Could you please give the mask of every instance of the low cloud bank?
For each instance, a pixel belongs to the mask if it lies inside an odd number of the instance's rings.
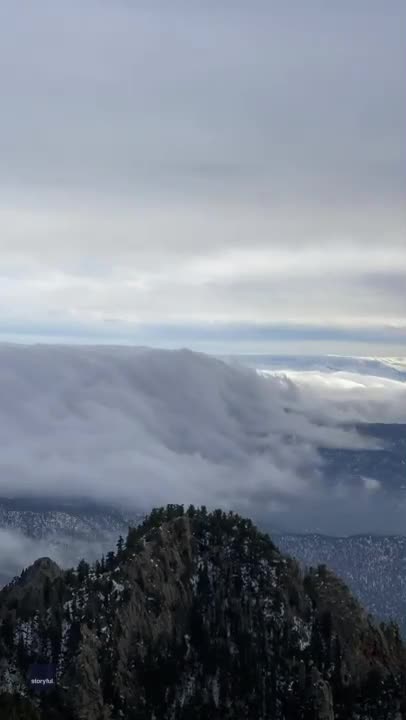
[[[37,559],[41,557],[50,557],[62,567],[74,567],[82,557],[92,560],[99,558],[109,550],[114,549],[116,537],[106,538],[105,542],[96,542],[60,535],[52,541],[50,538],[34,539],[17,530],[6,528],[0,528],[0,586],[6,584],[15,576],[20,574],[24,568],[29,566]]]
[[[349,530],[345,517],[352,516],[356,527],[358,517],[381,530],[391,525],[393,499],[377,486],[371,493],[371,482],[336,488],[325,482],[318,447],[361,449],[375,446],[373,441],[340,424],[359,422],[406,422],[406,385],[399,381],[366,377],[320,376],[293,375],[277,372],[264,377],[250,369],[189,351],[168,351],[143,348],[29,346],[0,345],[0,496],[21,495],[87,497],[140,509],[167,502],[202,503],[236,509],[267,520],[271,526],[293,529]],[[404,513],[398,502],[396,513]]]

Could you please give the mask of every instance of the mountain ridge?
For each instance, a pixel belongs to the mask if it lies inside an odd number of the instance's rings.
[[[152,511],[138,527],[130,529],[126,541],[119,539],[116,552],[91,566],[82,560],[76,570],[62,571],[48,559],[41,559],[17,581],[0,591],[1,644],[0,703],[28,703],[28,718],[106,720],[125,719],[188,720],[192,718],[278,720],[292,719],[347,720],[351,718],[397,720],[405,717],[405,650],[395,625],[376,625],[350,593],[346,586],[323,566],[304,575],[297,562],[281,554],[269,537],[256,529],[252,522],[232,513],[172,505]],[[56,662],[58,689],[32,700],[27,693],[24,673],[32,662]]]

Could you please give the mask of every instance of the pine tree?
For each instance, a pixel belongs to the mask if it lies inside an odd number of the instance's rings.
[[[108,571],[113,571],[116,565],[115,555],[113,551],[109,551],[107,554],[106,559],[106,570]]]
[[[122,555],[124,547],[124,540],[122,536],[120,535],[116,546],[117,548],[117,556],[119,557]]]
[[[84,580],[88,577],[90,568],[88,563],[83,559],[79,562],[79,563],[77,567],[77,571],[79,583],[82,584]]]

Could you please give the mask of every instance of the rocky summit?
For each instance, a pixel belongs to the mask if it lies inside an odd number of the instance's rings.
[[[82,560],[75,570],[62,570],[48,558],[40,559],[0,592],[0,718],[28,720],[401,720],[406,717],[406,654],[396,624],[375,624],[345,586],[323,565],[304,574],[296,561],[282,554],[267,535],[259,532],[252,523],[236,514],[172,505],[153,511],[140,526],[130,529],[126,539],[120,538],[115,551],[91,565]],[[56,684],[33,691],[28,679],[32,667],[54,667]]]

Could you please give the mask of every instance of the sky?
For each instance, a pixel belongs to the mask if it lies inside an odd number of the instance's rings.
[[[405,0],[317,0],[185,1],[38,0],[34,3],[3,0],[0,7],[0,82],[3,94],[0,121],[0,340],[39,342],[142,344],[167,347],[185,346],[215,352],[281,352],[404,355],[406,343],[406,33]]]

